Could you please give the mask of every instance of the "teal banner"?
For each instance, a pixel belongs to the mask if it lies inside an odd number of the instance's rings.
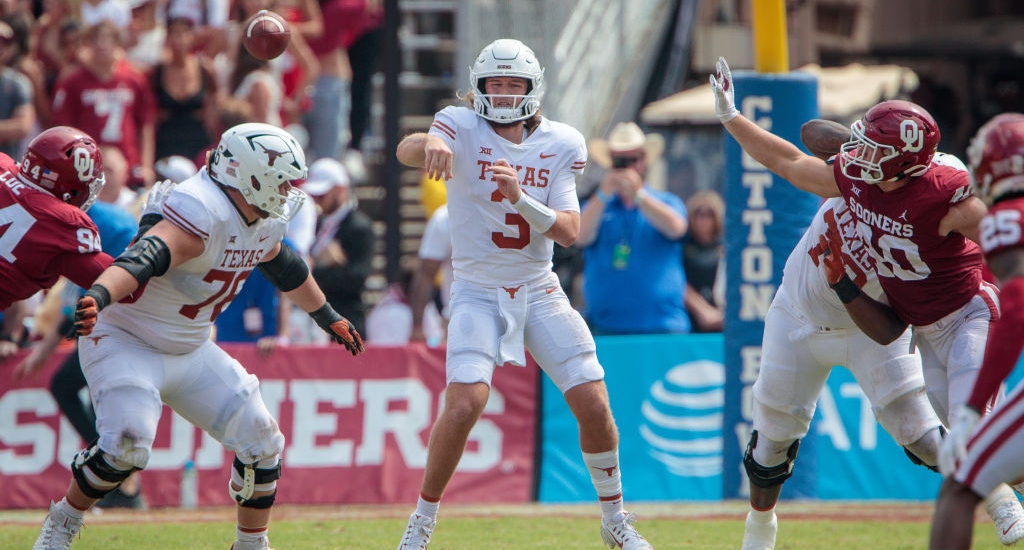
[[[720,500],[722,496],[722,412],[725,400],[724,391],[723,339],[721,334],[610,336],[597,338],[598,355],[604,367],[612,408],[620,434],[620,461],[623,477],[624,495],[627,500]],[[589,502],[597,498],[580,454],[577,424],[558,389],[545,377],[542,389],[542,456],[538,500],[545,502]]]
[[[724,356],[725,342],[722,334],[698,334],[690,335],[614,336],[597,338],[598,354],[604,367],[613,410],[620,433],[620,458],[625,499],[629,501],[716,501],[734,498],[722,492],[723,464],[740,462],[741,456],[726,456],[739,451],[728,449],[721,435],[724,423],[723,408],[726,401]],[[941,476],[912,463],[875,420],[868,402],[848,370],[836,366],[819,399],[816,414],[794,470],[805,475],[804,498],[831,500],[934,500],[941,482]],[[547,503],[595,501],[596,496],[579,452],[577,424],[556,387],[545,377],[542,383],[541,448],[538,500]],[[1010,381],[1020,380],[1024,360]]]

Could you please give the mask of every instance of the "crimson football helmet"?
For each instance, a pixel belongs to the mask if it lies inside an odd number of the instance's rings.
[[[940,131],[933,117],[923,108],[911,102],[899,100],[888,100],[880,103],[868,110],[861,119],[851,124],[852,138],[841,149],[839,159],[841,170],[849,178],[872,184],[923,175],[928,169],[940,139]]]
[[[969,166],[972,177],[975,195],[989,205],[1008,193],[1024,193],[1024,114],[1016,113],[1004,113],[993,118],[980,128],[972,139],[967,151]]]
[[[470,69],[470,84],[474,93],[473,99],[474,109],[480,116],[488,120],[500,123],[509,123],[530,118],[539,110],[543,92],[543,75],[544,71],[532,50],[520,41],[512,39],[499,39],[486,46],[480,53]],[[514,107],[500,108],[493,105],[493,97],[485,92],[485,80],[490,77],[519,77],[527,80],[527,94],[522,96],[513,96],[517,102]]]
[[[98,144],[87,134],[76,128],[65,126],[57,126],[43,131],[30,142],[20,164],[18,179],[34,188],[40,189],[67,203],[86,211],[92,205],[105,182],[101,154]]]

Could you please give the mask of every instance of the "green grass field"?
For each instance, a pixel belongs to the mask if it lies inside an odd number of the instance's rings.
[[[600,539],[596,506],[505,505],[495,506],[442,505],[441,516],[431,544],[431,550],[523,550],[598,550],[604,547]],[[868,549],[926,549],[931,510],[930,503],[891,503],[784,502],[779,506],[780,526],[777,550]],[[227,550],[234,538],[233,508],[214,508],[191,511],[165,509],[137,512],[108,511],[87,517],[85,530],[71,547],[76,550],[172,550]],[[271,544],[278,550],[390,550],[396,547],[411,507],[377,506],[314,507],[278,506],[270,532]],[[631,507],[639,516],[638,529],[659,550],[690,549],[738,549],[742,538],[745,502],[697,504],[637,504]],[[39,511],[0,511],[0,550],[30,549],[45,512]],[[980,516],[975,532],[975,549],[1002,549],[990,522]]]

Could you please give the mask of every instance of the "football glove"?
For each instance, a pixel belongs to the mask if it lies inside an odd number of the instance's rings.
[[[955,472],[959,465],[967,457],[967,444],[973,434],[980,419],[980,413],[971,406],[965,404],[960,406],[950,419],[951,428],[940,445],[938,458],[940,472],[945,476],[950,476]]]
[[[328,302],[319,309],[310,313],[311,318],[336,342],[343,345],[355,356],[364,351],[364,343],[358,332],[352,324],[333,309]]]
[[[74,317],[73,331],[67,337],[82,336],[87,336],[91,334],[96,324],[99,312],[109,304],[110,300],[110,295],[106,288],[100,285],[93,285],[77,302]]]
[[[731,72],[723,56],[719,58],[716,64],[716,74],[710,75],[709,79],[712,90],[715,95],[715,103],[716,113],[721,122],[725,123],[736,117],[739,113],[735,106],[734,87]]]
[[[176,184],[170,180],[164,180],[154,184],[151,188],[146,196],[144,205],[140,217],[149,214],[157,214],[162,216],[162,207],[167,197],[173,189]]]
[[[827,281],[829,285],[834,285],[838,283],[846,273],[845,265],[843,262],[841,251],[823,235],[819,235],[819,247],[824,252],[821,258],[823,268]]]

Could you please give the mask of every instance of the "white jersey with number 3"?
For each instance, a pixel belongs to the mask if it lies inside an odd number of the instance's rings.
[[[453,178],[447,181],[447,198],[453,242],[452,259],[455,279],[489,287],[505,286],[537,280],[552,271],[553,241],[534,231],[498,190],[492,174],[484,169],[502,158],[517,169],[523,192],[556,211],[580,211],[574,178],[581,173],[587,162],[587,148],[583,136],[571,126],[545,119],[518,145],[499,136],[485,119],[466,107],[447,107],[435,115],[429,134],[441,137],[453,151]]]
[[[241,288],[246,278],[268,252],[282,240],[287,230],[287,223],[272,218],[264,219],[248,225],[229,198],[203,171],[175,186],[164,202],[162,211],[164,219],[186,232],[201,238],[205,246],[203,253],[169,270],[165,275],[150,279],[142,297],[134,304],[115,303],[99,314],[99,324],[109,323],[137,336],[140,340],[165,353],[180,354],[192,351],[209,338],[210,328],[217,315],[225,309]]]

